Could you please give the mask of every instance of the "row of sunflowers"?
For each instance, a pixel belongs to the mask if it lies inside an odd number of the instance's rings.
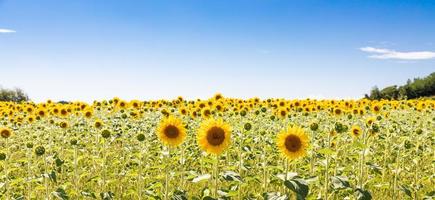
[[[90,104],[82,102],[0,103],[0,199],[379,199],[383,198],[402,199],[429,199],[434,197],[434,184],[435,100],[372,101],[368,100],[330,100],[242,99],[226,98],[218,94],[207,100],[186,100],[181,97],[173,100],[141,101],[137,100],[127,101],[117,98],[106,101],[96,101]]]

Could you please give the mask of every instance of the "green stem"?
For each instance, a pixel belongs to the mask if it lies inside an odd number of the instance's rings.
[[[329,163],[330,163],[329,159],[329,155],[326,155],[326,160],[325,177],[325,181],[324,190],[325,194],[324,196],[325,200],[328,200],[328,196],[329,182],[329,175],[328,177],[329,173],[328,174],[329,170]],[[330,146],[330,134],[328,134],[327,141],[327,145],[329,149]]]
[[[214,182],[215,180],[214,187],[214,197],[217,198],[218,198],[218,178],[219,180],[218,174],[219,176],[218,172],[219,174],[218,169],[218,165],[219,159],[218,161],[218,157],[216,154],[215,158],[214,167]]]
[[[32,188],[31,177],[32,175],[31,170],[31,166],[32,152],[30,148],[28,148],[28,156],[27,154],[28,158],[27,171],[28,180],[27,197],[28,195],[27,199],[31,199],[31,194]]]
[[[366,146],[365,148],[366,142],[366,138],[365,131],[362,136],[364,146],[361,152],[360,167],[359,165],[360,170],[359,179],[359,186],[362,190],[363,189],[364,183],[364,170],[365,156],[365,152]]]
[[[262,161],[263,173],[263,193],[266,193],[267,191],[267,169],[266,167],[267,163],[266,158],[265,151],[262,151],[262,159],[263,163]]]
[[[139,200],[143,199],[142,198],[142,191],[141,193],[142,185],[142,181],[141,176],[142,176],[143,160],[143,148],[144,150],[143,145],[144,142],[141,142],[140,155],[141,155],[139,161],[139,170],[137,180],[138,178],[138,185],[137,187]]]
[[[167,161],[165,169],[165,200],[168,200],[169,198],[169,178],[170,180],[169,173],[170,157],[170,147],[168,147],[167,151],[168,149]]]
[[[414,192],[415,190],[414,198],[417,200],[418,200],[418,192],[417,188],[418,184],[418,169],[419,165],[418,160],[419,162],[418,158],[415,163],[414,178]],[[416,145],[416,150],[415,155],[418,155],[418,152],[419,144]]]
[[[78,168],[78,150],[77,145],[78,144],[74,145],[74,181],[75,189],[78,194],[79,191],[79,185]]]
[[[398,178],[399,172],[399,166],[400,152],[400,148],[397,153],[396,162],[396,167],[394,175],[393,190],[393,196],[392,194],[393,199],[396,199],[398,199],[394,197],[396,197],[396,191]]]
[[[106,169],[107,157],[105,152],[106,150],[106,141],[103,141],[103,152],[102,150],[103,158],[102,175],[103,181],[101,189],[102,187],[102,193],[107,192],[105,191],[106,189]]]
[[[46,200],[49,200],[50,199],[49,190],[49,184],[48,179],[50,178],[46,176],[48,176],[47,163],[47,159],[45,155],[44,158],[44,174],[45,172],[44,179],[45,186],[46,194],[45,192]]]
[[[5,178],[5,187],[6,195],[5,193],[6,199],[9,199],[9,166],[8,166],[9,164],[10,152],[9,150],[8,139],[6,139],[5,144],[7,157],[6,158],[4,161],[5,161],[5,165],[4,168],[6,177]]]

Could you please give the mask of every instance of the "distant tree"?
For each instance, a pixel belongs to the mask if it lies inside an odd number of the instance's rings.
[[[416,98],[425,97],[435,96],[435,71],[428,76],[424,78],[416,78],[412,81],[408,79],[407,83],[405,85],[398,87],[396,85],[387,87],[380,90],[376,87],[372,88],[370,95],[365,94],[365,98],[370,99],[412,99]]]
[[[17,88],[13,89],[14,90],[8,89],[0,88],[0,101],[5,101],[18,102],[29,101],[29,98],[27,94],[21,89]]]
[[[399,92],[396,85],[392,86],[390,86],[385,88],[380,91],[380,94],[382,98],[391,100],[392,99],[398,99],[399,95]]]
[[[376,86],[374,87],[373,87],[370,93],[369,97],[371,97],[368,99],[377,100],[381,99],[381,92],[380,92],[378,87]]]

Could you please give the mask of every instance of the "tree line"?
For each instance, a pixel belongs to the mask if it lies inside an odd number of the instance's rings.
[[[18,88],[12,89],[10,89],[0,88],[0,101],[18,102],[29,101],[29,97],[28,96],[23,90]]]
[[[365,94],[365,98],[373,100],[387,99],[390,100],[413,99],[423,97],[435,97],[435,71],[429,75],[423,78],[415,78],[412,80],[408,79],[407,84],[400,86],[395,85],[386,87],[382,89],[380,89],[376,86],[372,88],[370,94]]]

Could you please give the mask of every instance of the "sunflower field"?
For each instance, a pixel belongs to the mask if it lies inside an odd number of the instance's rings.
[[[178,200],[191,199],[264,199],[273,200],[300,199],[435,199],[435,100],[372,101],[368,100],[330,100],[240,99],[226,98],[218,94],[207,100],[185,100],[181,97],[173,100],[143,101],[126,101],[116,98],[107,101],[59,103],[48,101],[44,103],[0,103],[0,199],[172,199]]]

